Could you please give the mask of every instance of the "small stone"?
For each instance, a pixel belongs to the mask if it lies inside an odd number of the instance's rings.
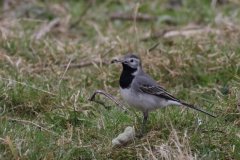
[[[125,144],[129,141],[135,138],[135,131],[134,127],[131,127],[129,126],[125,128],[124,132],[118,135],[118,137],[112,140],[112,145],[113,147],[117,147]]]
[[[230,90],[229,87],[222,87],[220,90],[222,94],[228,94]]]

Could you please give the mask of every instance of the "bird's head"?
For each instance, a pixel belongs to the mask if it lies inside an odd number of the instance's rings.
[[[122,63],[123,67],[123,69],[136,69],[141,68],[141,62],[140,58],[133,54],[128,54],[124,56],[122,60],[113,59],[112,62],[113,63]]]

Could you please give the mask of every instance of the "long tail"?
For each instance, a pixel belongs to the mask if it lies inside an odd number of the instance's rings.
[[[196,106],[190,105],[186,103],[181,102],[182,105],[196,110],[206,114],[212,117],[216,118],[216,116],[214,116],[211,114],[200,109],[195,107]]]

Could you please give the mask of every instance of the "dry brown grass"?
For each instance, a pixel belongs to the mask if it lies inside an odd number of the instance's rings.
[[[183,7],[176,10],[166,10],[167,1],[154,1],[137,3],[124,1],[105,1],[101,3],[97,1],[86,2],[68,1],[63,0],[47,2],[24,0],[25,1],[5,0],[0,17],[0,112],[0,159],[46,159],[154,159],[240,159],[239,124],[239,73],[240,58],[239,49],[239,38],[240,26],[238,9],[235,4],[239,1],[232,1],[227,4],[221,5],[217,4],[212,8],[208,2],[202,2],[188,1]],[[212,119],[194,111],[181,107],[166,108],[151,114],[147,126],[148,134],[143,139],[135,141],[121,148],[112,149],[111,140],[124,130],[128,126],[134,126],[138,133],[140,129],[141,113],[131,110],[132,114],[124,113],[102,96],[97,97],[112,106],[112,110],[106,110],[101,106],[88,100],[94,90],[105,90],[122,102],[118,89],[118,80],[122,66],[109,64],[112,57],[120,58],[127,53],[134,53],[141,57],[144,70],[178,98],[214,113],[218,118]],[[109,14],[117,11],[132,14],[135,20],[131,21],[110,20]],[[140,22],[135,19],[139,12],[159,16],[157,21]],[[174,18],[174,25],[170,26],[159,19],[164,19],[164,14]],[[227,86],[230,91],[227,95],[221,92],[222,86]],[[161,43],[153,51],[148,50],[157,43]]]

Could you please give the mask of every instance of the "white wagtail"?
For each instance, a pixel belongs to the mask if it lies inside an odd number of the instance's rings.
[[[137,109],[142,111],[144,116],[141,133],[135,137],[141,138],[143,135],[145,127],[145,124],[148,118],[148,113],[156,110],[162,107],[171,105],[184,106],[191,108],[204,113],[215,118],[216,117],[200,109],[186,103],[182,102],[169,93],[162,87],[158,85],[156,81],[143,71],[140,58],[133,54],[126,54],[121,61],[116,59],[112,60],[112,64],[116,62],[122,63],[123,69],[121,76],[119,81],[121,94],[123,98],[130,107]]]

